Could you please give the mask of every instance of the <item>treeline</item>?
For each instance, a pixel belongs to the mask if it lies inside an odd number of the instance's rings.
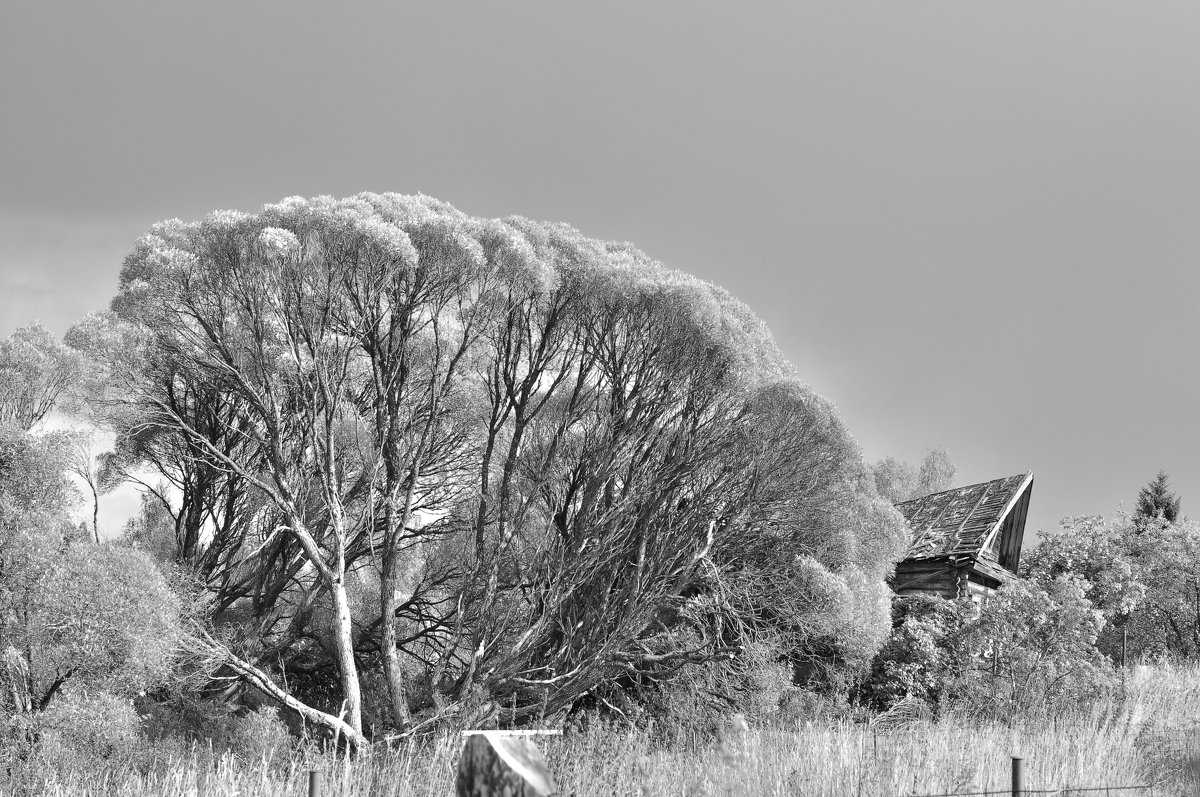
[[[511,724],[561,716],[586,706],[654,705],[682,678],[708,677],[717,701],[752,700],[756,673],[801,673],[813,687],[844,691],[852,673],[863,673],[890,631],[888,578],[908,533],[832,406],[801,384],[757,317],[724,291],[655,263],[630,245],[594,241],[563,225],[473,218],[431,198],[364,194],[347,200],[291,198],[254,214],[216,213],[201,222],[156,224],[125,261],[112,311],[83,319],[60,344],[37,326],[20,330],[0,349],[0,644],[17,698],[9,713],[29,717],[60,701],[104,694],[151,717],[165,707],[271,703],[353,745],[453,725]],[[102,492],[131,481],[144,489],[143,510],[120,535],[102,534],[95,510]],[[116,439],[111,451],[43,426],[53,406]],[[93,507],[91,529],[66,522],[73,485],[82,485]]]

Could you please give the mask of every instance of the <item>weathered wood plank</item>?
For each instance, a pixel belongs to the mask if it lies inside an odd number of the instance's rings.
[[[547,797],[556,793],[556,788],[540,750],[527,738],[503,734],[503,732],[481,732],[466,737],[456,777],[456,797]]]

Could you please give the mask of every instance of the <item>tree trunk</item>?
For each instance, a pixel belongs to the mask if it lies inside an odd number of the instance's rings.
[[[385,674],[388,686],[393,724],[400,730],[406,729],[411,723],[411,716],[408,708],[403,673],[400,666],[395,620],[395,614],[397,605],[396,592],[396,580],[388,571],[388,559],[394,557],[394,552],[385,552],[385,573],[382,583],[382,593],[381,600],[382,622],[381,649]]]
[[[93,496],[93,531],[95,544],[100,545],[100,540],[98,529],[99,501],[99,495],[95,484],[89,481],[89,485]]]
[[[317,710],[303,703],[279,686],[262,670],[237,656],[209,638],[203,639],[217,654],[218,658],[235,670],[242,678],[299,715],[308,721],[326,728],[340,735],[357,748],[367,747],[368,742],[361,732],[361,728],[356,728],[341,719]]]
[[[331,587],[335,618],[335,635],[336,651],[346,707],[345,712],[345,721],[355,732],[361,735],[362,729],[361,691],[353,647],[352,618],[345,586],[345,569],[339,571]]]
[[[410,475],[403,511],[396,518],[395,496],[389,496],[386,522],[387,526],[386,545],[383,555],[383,571],[381,581],[381,649],[385,674],[388,685],[393,723],[402,731],[411,724],[411,720],[397,646],[396,618],[399,559],[398,544],[400,536],[410,521],[417,474],[415,468]]]

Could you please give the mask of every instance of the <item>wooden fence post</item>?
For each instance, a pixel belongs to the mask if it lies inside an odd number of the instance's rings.
[[[308,771],[308,797],[320,797],[321,787],[320,771],[313,769]]]
[[[515,736],[500,731],[472,732],[466,739],[461,756],[456,778],[456,797],[549,797],[557,791],[542,754],[534,744],[526,738]]]
[[[1012,786],[1011,791],[1012,797],[1022,797],[1025,791],[1023,766],[1024,758],[1014,756],[1012,759]]]

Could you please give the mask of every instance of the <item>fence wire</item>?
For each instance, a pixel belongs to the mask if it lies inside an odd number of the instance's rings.
[[[1019,795],[1050,795],[1054,797],[1074,797],[1074,795],[1093,794],[1138,791],[1142,794],[1155,795],[1154,786],[1150,784],[1133,785],[1104,786],[1086,787],[1064,787],[1053,789],[1039,789],[1021,788]],[[909,795],[906,797],[1011,797],[1015,793],[1010,789],[1001,791],[963,792],[922,795]]]

